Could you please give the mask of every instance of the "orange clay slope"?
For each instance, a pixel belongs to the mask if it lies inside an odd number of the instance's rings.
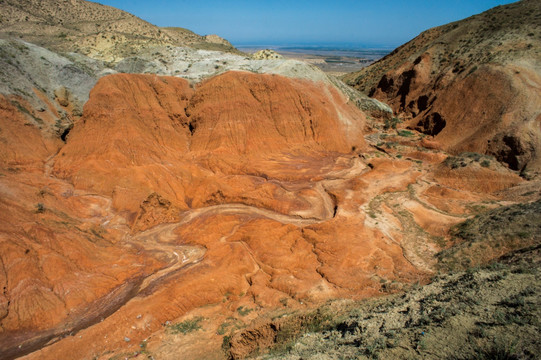
[[[0,181],[2,216],[2,245],[1,350],[6,359],[28,354],[26,359],[91,358],[104,358],[138,352],[144,339],[158,358],[175,358],[181,352],[185,358],[223,358],[220,347],[225,333],[279,308],[297,309],[314,306],[330,298],[361,298],[397,291],[412,283],[425,281],[436,271],[435,253],[447,246],[448,227],[466,218],[474,205],[487,199],[496,204],[502,196],[497,193],[523,181],[506,168],[466,166],[459,171],[479,181],[492,175],[503,180],[487,188],[476,183],[462,191],[457,171],[441,162],[447,156],[438,150],[421,149],[422,140],[418,134],[387,152],[377,151],[379,141],[364,140],[365,116],[331,85],[268,75],[229,71],[193,87],[182,79],[149,75],[112,75],[102,78],[92,91],[81,119],[75,123],[65,145],[49,140],[24,122],[24,115],[6,101],[1,134],[26,130],[29,141],[2,145],[15,150],[4,161]],[[204,328],[197,338],[176,338],[169,324],[202,315]],[[447,200],[438,188],[461,194]],[[387,141],[399,144],[399,135],[385,134]]]

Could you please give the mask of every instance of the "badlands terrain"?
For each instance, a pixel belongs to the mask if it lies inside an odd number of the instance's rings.
[[[276,58],[254,59],[215,35],[200,36],[182,28],[159,28],[122,11],[82,0],[3,1],[0,5],[0,359],[219,359],[264,358],[313,359],[346,358],[507,359],[538,358],[540,317],[539,248],[541,237],[540,135],[541,83],[540,55],[541,7],[538,1],[525,0],[428,31],[367,68],[342,78],[353,87],[305,62]]]
[[[505,6],[500,6],[462,21],[428,30],[384,58],[375,65],[344,77],[346,82],[373,97],[386,102],[407,122],[408,126],[428,135],[434,136],[444,150],[452,152],[474,151],[493,156],[499,161],[508,165],[510,169],[518,171],[526,178],[538,174],[541,168],[541,155],[538,150],[541,143],[539,123],[540,84],[541,30],[541,4],[537,1],[521,1]]]

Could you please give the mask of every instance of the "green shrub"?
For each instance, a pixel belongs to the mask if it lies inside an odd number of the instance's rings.
[[[226,336],[223,337],[222,344],[222,350],[227,353],[229,350],[231,346],[230,343],[231,337],[226,335]]]

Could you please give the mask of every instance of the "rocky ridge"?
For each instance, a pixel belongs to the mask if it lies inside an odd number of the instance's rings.
[[[49,139],[56,141],[66,137],[76,120],[80,118],[84,104],[88,99],[90,91],[99,78],[105,75],[119,73],[148,73],[183,77],[192,83],[198,83],[207,78],[232,70],[239,70],[257,73],[269,73],[318,82],[323,82],[346,94],[351,102],[361,109],[377,116],[389,117],[391,110],[376,100],[371,99],[349,88],[341,82],[323,73],[316,68],[299,61],[287,60],[252,60],[240,55],[208,50],[200,50],[184,47],[153,47],[141,51],[138,56],[129,57],[114,65],[76,53],[70,53],[61,55],[41,47],[19,40],[0,40],[0,63],[3,67],[0,71],[0,93],[9,97],[14,105],[30,115],[29,121],[39,128]]]
[[[269,49],[265,49],[256,52],[252,54],[252,58],[256,60],[276,59],[281,59],[284,57],[275,51]]]

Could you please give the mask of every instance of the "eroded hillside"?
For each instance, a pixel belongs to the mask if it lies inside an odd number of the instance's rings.
[[[154,43],[112,64],[74,53],[65,56],[18,39],[0,40],[0,288],[0,358],[53,359],[119,358],[200,359],[253,356],[255,351],[278,344],[272,316],[308,317],[328,300],[356,300],[401,292],[430,282],[436,274],[485,264],[512,253],[525,253],[539,245],[539,224],[530,222],[541,198],[539,181],[526,178],[493,157],[475,152],[460,152],[450,155],[439,138],[434,139],[393,117],[386,104],[371,100],[305,63],[280,59],[252,60],[237,55]],[[86,22],[72,11],[79,6],[95,9],[96,25],[121,17],[131,24],[140,20],[117,10],[98,12],[105,8],[81,1],[53,2],[64,15]],[[346,335],[354,344],[367,345],[355,337],[365,318],[346,323]],[[37,13],[35,23],[58,17],[30,1],[26,13]],[[416,311],[402,317],[400,308],[384,307],[398,319],[413,324],[419,317]],[[414,303],[426,294],[405,295],[400,306]],[[445,283],[459,293],[458,275],[449,275]],[[406,337],[409,345],[418,343],[416,324]],[[539,290],[537,284],[533,292],[522,296],[529,305]],[[482,290],[487,287],[482,274],[473,284]],[[248,337],[262,327],[270,337]],[[434,296],[444,296],[437,284],[430,288]],[[510,276],[527,284],[533,276]],[[133,36],[154,36],[149,28]],[[528,321],[536,312],[525,309]],[[137,47],[138,39],[125,43]]]
[[[120,74],[103,77],[94,87],[80,117],[59,149],[43,147],[38,129],[28,133],[35,137],[19,144],[17,155],[6,158],[3,172],[5,240],[2,254],[5,270],[4,352],[10,356],[43,348],[28,357],[56,358],[67,351],[81,358],[136,351],[141,343],[161,358],[174,357],[179,348],[193,359],[208,351],[200,342],[210,343],[212,358],[224,357],[220,345],[224,336],[275,308],[305,309],[331,298],[357,298],[395,292],[417,282],[424,283],[437,271],[438,252],[452,245],[447,230],[483,207],[491,208],[517,197],[507,192],[529,183],[491,159],[487,167],[476,157],[456,168],[445,153],[423,147],[426,139],[418,133],[393,129],[365,134],[365,116],[331,85],[272,75],[228,72],[191,87],[187,81],[172,77]],[[191,347],[183,342],[186,338],[171,331],[171,324],[200,318],[204,332]],[[5,107],[11,121],[3,125],[3,133],[25,127],[25,115],[7,101]],[[483,262],[502,255],[494,250]],[[39,317],[47,309],[47,320]],[[539,240],[534,236],[527,246]]]
[[[445,150],[454,153],[473,151],[495,156],[500,161],[530,177],[535,176],[541,168],[541,158],[538,150],[541,143],[540,123],[541,85],[541,4],[534,0],[525,0],[498,7],[461,21],[428,30],[373,65],[356,73],[345,76],[347,83],[387,103],[408,122],[408,126],[433,136]]]

